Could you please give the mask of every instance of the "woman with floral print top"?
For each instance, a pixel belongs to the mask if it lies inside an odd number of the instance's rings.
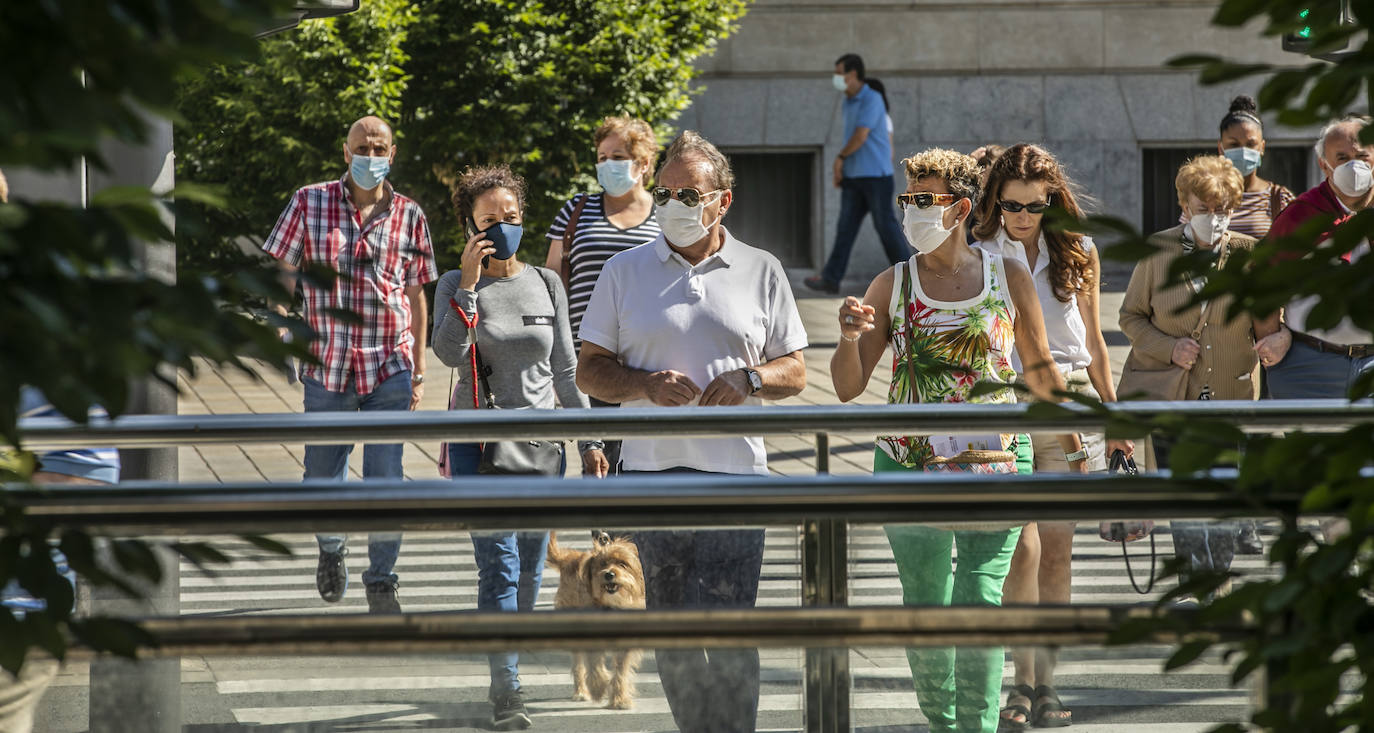
[[[848,297],[840,308],[841,341],[831,362],[832,382],[842,402],[861,394],[889,343],[895,356],[889,403],[1005,403],[1015,401],[1010,388],[973,396],[973,387],[980,382],[1011,383],[1017,376],[1010,363],[1013,348],[1026,368],[1023,377],[1034,395],[1050,401],[1065,385],[1050,352],[1033,283],[1024,265],[968,246],[964,230],[979,194],[978,166],[971,157],[952,151],[933,148],[904,160],[909,187],[897,200],[904,213],[903,232],[917,255],[875,277],[862,300]],[[893,525],[885,528],[895,556],[906,605],[1000,605],[1002,585],[1021,529],[950,529],[920,525]],[[919,703],[933,731],[995,731],[998,724],[997,700],[1002,670],[1002,650],[997,648],[926,648],[907,651]],[[879,437],[874,460],[874,471],[930,470],[937,452],[930,436]],[[1077,434],[1059,436],[1066,455],[1082,449]],[[1001,448],[1013,451],[1014,435],[1001,435]],[[958,570],[950,570],[953,545],[958,544]],[[991,471],[1012,472],[1013,465],[992,463]],[[1084,471],[1083,461],[1075,461],[1072,470]]]

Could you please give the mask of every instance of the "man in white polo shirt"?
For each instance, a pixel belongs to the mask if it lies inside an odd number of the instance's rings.
[[[787,279],[777,258],[734,239],[720,222],[732,203],[733,176],[728,161],[710,142],[687,130],[669,146],[653,192],[657,221],[664,233],[658,239],[613,256],[601,273],[581,325],[577,385],[590,396],[626,407],[758,404],[799,394],[806,384],[802,351],[808,343]],[[763,529],[640,532],[635,536],[645,573],[647,608],[709,608],[752,607],[756,599],[763,553]],[[758,705],[759,661],[757,649],[706,650],[656,650],[658,672],[677,725],[683,731],[754,731]],[[626,440],[621,454],[624,472],[701,472],[766,475],[768,462],[760,437]]]

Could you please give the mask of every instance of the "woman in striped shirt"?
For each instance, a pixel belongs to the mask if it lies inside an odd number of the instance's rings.
[[[596,131],[594,137],[597,161],[597,179],[604,193],[581,193],[565,203],[547,234],[550,245],[545,267],[563,274],[569,302],[569,317],[575,348],[580,351],[579,325],[605,262],[617,253],[657,238],[661,231],[655,219],[652,200],[645,186],[652,178],[659,147],[652,129],[644,120],[626,117],[608,117]],[[605,452],[613,473],[618,473],[620,441],[607,441]],[[592,407],[618,407],[591,397]]]
[[[1282,185],[1261,178],[1258,173],[1265,147],[1262,125],[1255,100],[1247,95],[1240,95],[1233,100],[1219,127],[1218,152],[1228,158],[1241,174],[1245,183],[1241,202],[1232,214],[1230,230],[1260,239],[1267,235],[1273,220],[1296,196]]]

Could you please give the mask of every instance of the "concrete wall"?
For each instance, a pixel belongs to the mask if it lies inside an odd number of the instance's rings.
[[[1261,39],[1256,29],[1219,30],[1208,24],[1216,4],[1194,0],[1150,2],[967,0],[961,3],[868,1],[857,3],[758,0],[735,33],[703,64],[702,93],[679,121],[680,127],[695,129],[723,147],[809,146],[820,151],[823,174],[842,145],[841,95],[829,86],[835,58],[850,51],[863,55],[871,77],[881,78],[888,87],[897,158],[934,145],[968,151],[986,143],[1040,142],[1059,155],[1073,177],[1099,202],[1099,210],[1140,221],[1143,147],[1215,144],[1218,124],[1236,93],[1256,94],[1263,80],[1255,79],[1212,87],[1199,86],[1195,73],[1163,68],[1169,58],[1200,51],[1248,61],[1295,65],[1307,59],[1282,52],[1277,39]],[[850,281],[863,283],[886,264],[875,235],[866,223],[851,260]],[[827,180],[822,190],[823,227],[813,244],[818,266],[831,245],[840,197]],[[1314,131],[1280,128],[1270,120],[1265,132],[1270,144],[1309,141]]]

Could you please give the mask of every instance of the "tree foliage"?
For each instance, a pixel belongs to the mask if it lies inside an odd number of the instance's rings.
[[[165,379],[165,367],[195,370],[195,356],[249,370],[245,357],[258,356],[278,366],[304,349],[281,344],[273,330],[220,307],[251,294],[281,297],[276,281],[245,272],[214,280],[189,275],[168,283],[143,272],[141,245],[172,241],[164,198],[146,186],[117,187],[94,193],[85,207],[35,200],[25,191],[13,189],[11,201],[0,208],[0,440],[18,448],[17,413],[21,385],[37,386],[70,419],[85,421],[90,405],[102,405],[113,415],[127,410],[129,385],[136,380]],[[190,70],[212,63],[230,63],[255,51],[254,30],[271,24],[290,5],[279,0],[178,0],[175,4],[142,0],[0,2],[0,47],[6,50],[7,73],[0,75],[0,168],[66,173],[84,161],[97,170],[107,169],[103,151],[113,143],[139,145],[149,141],[149,120],[172,115],[177,84]],[[30,647],[39,646],[61,659],[68,632],[100,649],[128,652],[140,637],[130,624],[111,619],[71,619],[71,586],[56,571],[46,545],[51,528],[17,511],[0,491],[0,587],[15,578],[49,606],[19,618],[0,606],[0,667],[16,670]],[[158,571],[145,544],[135,541],[117,542],[113,568],[96,560],[91,537],[68,530],[60,542],[75,567],[92,583],[132,588],[128,578],[151,578]],[[0,484],[24,479],[34,470],[33,456],[0,451]],[[181,200],[215,201],[205,190],[190,185],[170,192]]]
[[[1192,620],[1159,619],[1122,628],[1119,640],[1127,643],[1164,624],[1188,638],[1168,664],[1181,667],[1217,646],[1232,663],[1236,683],[1262,670],[1267,696],[1249,721],[1263,729],[1312,732],[1374,730],[1374,711],[1369,693],[1374,682],[1374,502],[1374,425],[1363,424],[1335,433],[1292,431],[1281,436],[1249,435],[1212,420],[1163,420],[1151,425],[1118,426],[1119,431],[1163,430],[1179,436],[1170,469],[1206,485],[1206,471],[1219,461],[1240,466],[1234,488],[1258,506],[1283,505],[1282,497],[1299,497],[1283,511],[1283,530],[1268,556],[1282,573],[1277,579],[1257,580],[1236,576],[1233,593],[1212,597],[1229,579],[1223,574],[1194,574],[1164,601],[1191,594],[1206,599]],[[1374,100],[1374,41],[1366,34],[1374,23],[1374,3],[1352,1],[1353,23],[1341,23],[1341,3],[1336,0],[1222,0],[1212,22],[1226,28],[1262,22],[1264,43],[1279,43],[1278,36],[1310,26],[1313,52],[1331,58],[1331,63],[1296,57],[1293,68],[1236,62],[1202,54],[1172,60],[1173,67],[1197,69],[1204,84],[1257,75],[1265,78],[1258,101],[1284,124],[1311,125],[1363,110],[1351,108],[1362,93]],[[1346,316],[1365,331],[1374,332],[1374,257],[1342,261],[1362,240],[1374,239],[1374,213],[1361,211],[1329,240],[1314,246],[1333,221],[1317,217],[1286,238],[1270,237],[1248,254],[1233,257],[1196,297],[1200,300],[1230,293],[1236,299],[1229,315],[1268,316],[1297,297],[1320,296],[1320,304],[1307,320],[1313,328],[1330,327]],[[1244,642],[1218,643],[1204,632],[1214,623],[1240,620],[1256,631]],[[1349,522],[1349,532],[1323,533],[1298,520],[1299,514],[1335,515]],[[1135,260],[1152,249],[1139,232],[1131,232],[1114,251],[1116,257]],[[1129,232],[1122,222],[1100,218],[1078,223],[1091,231]],[[1202,264],[1185,255],[1171,265],[1171,276],[1179,281]],[[1355,383],[1349,396],[1356,400],[1374,395],[1373,374]],[[1362,138],[1374,142],[1374,126]],[[1241,731],[1236,724],[1215,729]]]
[[[209,229],[191,234],[182,249],[183,264],[223,269],[225,262],[242,263],[233,242],[263,240],[294,187],[342,175],[341,142],[350,121],[370,112],[396,122],[398,153],[392,178],[398,189],[417,199],[427,213],[443,270],[456,265],[462,228],[451,212],[449,183],[465,166],[507,162],[530,183],[523,258],[542,263],[545,231],[560,203],[575,191],[594,185],[592,132],[603,117],[614,114],[634,115],[662,127],[688,105],[694,60],[711,51],[745,9],[743,0],[641,0],[542,2],[532,0],[365,0],[359,15],[304,23],[299,33],[266,40],[259,60],[216,69],[182,88],[179,105],[187,122],[178,128],[179,175],[185,179],[224,185],[236,211],[214,218]]]

